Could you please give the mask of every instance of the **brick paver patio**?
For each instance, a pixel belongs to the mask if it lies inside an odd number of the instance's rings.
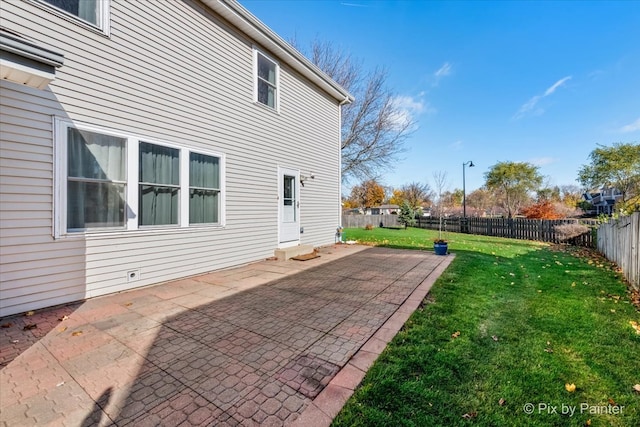
[[[0,320],[0,422],[5,426],[90,426],[301,425],[328,425],[361,380],[367,369],[420,303],[435,280],[453,257],[437,257],[433,253],[379,248],[336,246],[321,249],[321,258],[305,262],[280,262],[268,261],[37,312],[31,316],[16,316]]]

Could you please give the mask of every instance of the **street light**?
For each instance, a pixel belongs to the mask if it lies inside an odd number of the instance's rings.
[[[465,166],[473,167],[475,166],[473,162],[472,161],[468,161],[463,163],[463,218],[467,219],[466,218],[466,197],[465,178]]]

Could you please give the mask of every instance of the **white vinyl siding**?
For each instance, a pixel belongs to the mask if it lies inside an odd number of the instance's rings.
[[[254,105],[254,41],[241,34],[196,1],[138,2],[111,0],[111,38],[106,38],[53,15],[30,2],[3,2],[3,26],[44,44],[60,47],[66,58],[55,79],[44,91],[0,81],[2,110],[0,127],[2,150],[1,191],[0,316],[4,315],[148,285],[269,258],[278,244],[278,166],[296,167],[302,175],[316,175],[300,191],[301,244],[331,245],[339,219],[340,167],[339,102],[292,70],[285,62],[279,62],[279,102],[279,113]],[[55,146],[52,117],[77,124],[91,124],[86,130],[99,131],[110,130],[117,136],[127,138],[127,174],[138,177],[137,145],[131,140],[155,143],[188,150],[182,152],[180,205],[189,204],[191,189],[219,191],[220,215],[217,226],[190,223],[189,216],[180,215],[180,226],[137,227],[138,219],[129,214],[125,231],[78,232],[66,238],[54,239],[54,154],[59,147]],[[211,184],[191,186],[188,172],[189,152],[222,157],[220,164],[220,189]],[[137,180],[127,182],[127,205],[137,210]],[[139,281],[127,282],[127,271],[140,270]]]

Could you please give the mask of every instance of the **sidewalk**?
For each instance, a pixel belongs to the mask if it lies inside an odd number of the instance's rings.
[[[369,367],[419,304],[435,280],[453,259],[424,252],[340,245],[323,248],[319,258],[307,261],[267,261],[37,312],[31,316],[17,316],[0,320],[0,424],[5,425],[98,425],[102,426],[149,425],[328,425],[360,382]]]

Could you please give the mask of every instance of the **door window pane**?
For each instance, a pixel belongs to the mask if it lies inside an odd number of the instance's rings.
[[[285,206],[292,206],[294,202],[295,198],[295,177],[284,175],[283,201]]]

